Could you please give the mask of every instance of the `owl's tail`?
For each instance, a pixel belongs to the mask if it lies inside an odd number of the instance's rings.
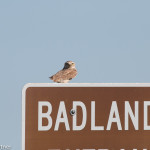
[[[49,79],[53,80],[53,76],[52,76],[48,78],[51,78]]]

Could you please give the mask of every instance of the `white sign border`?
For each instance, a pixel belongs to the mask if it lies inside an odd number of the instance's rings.
[[[30,87],[150,87],[150,83],[28,83],[23,87],[22,92],[22,150],[25,150],[25,111],[26,105],[25,101],[26,95],[26,90]]]

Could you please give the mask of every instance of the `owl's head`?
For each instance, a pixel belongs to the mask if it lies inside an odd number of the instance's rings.
[[[65,61],[64,68],[64,69],[73,68],[75,68],[75,63],[72,61],[67,61],[66,63]]]

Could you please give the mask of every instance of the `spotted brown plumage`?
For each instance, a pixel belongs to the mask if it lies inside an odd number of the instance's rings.
[[[75,63],[71,61],[67,61],[64,65],[64,68],[58,72],[54,75],[49,78],[55,82],[60,83],[67,83],[77,75],[77,71],[75,67]]]

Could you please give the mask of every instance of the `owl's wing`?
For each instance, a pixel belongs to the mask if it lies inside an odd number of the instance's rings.
[[[52,75],[52,80],[56,82],[58,82],[60,80],[70,80],[76,76],[77,74],[77,70],[75,69],[66,69],[62,70],[58,72],[53,76]]]
[[[64,72],[63,76],[61,77],[66,80],[70,80],[76,76],[77,74],[77,70],[75,69],[66,69]]]

